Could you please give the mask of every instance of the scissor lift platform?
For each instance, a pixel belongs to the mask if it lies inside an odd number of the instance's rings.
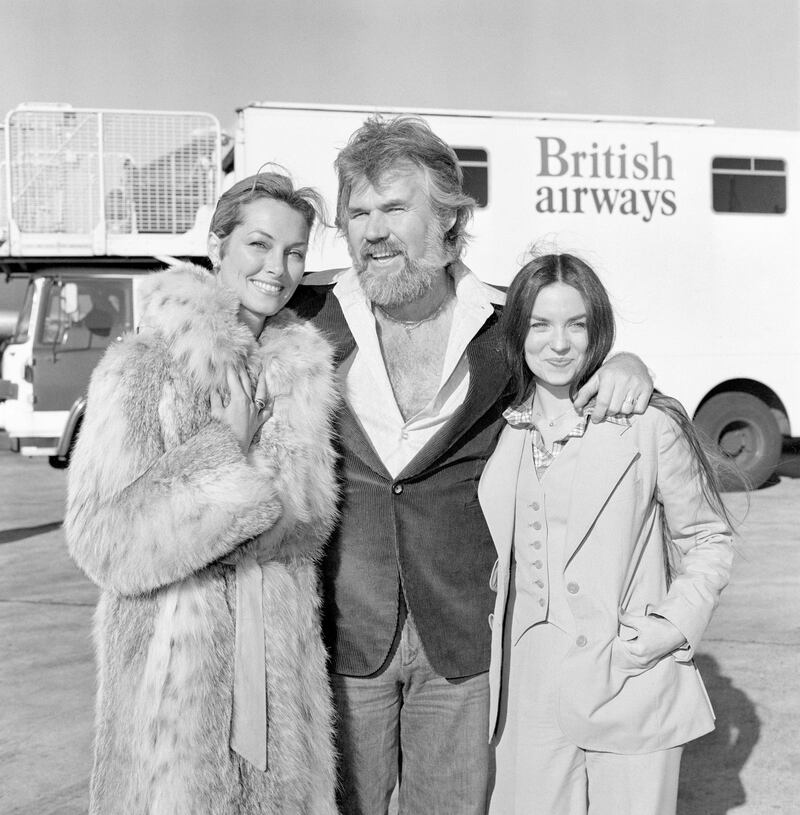
[[[221,131],[217,119],[208,113],[151,111],[79,109],[66,105],[21,105],[5,117],[0,152],[0,258],[204,256],[207,230],[221,182]]]

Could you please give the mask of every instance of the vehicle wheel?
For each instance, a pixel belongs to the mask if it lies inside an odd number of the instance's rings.
[[[718,445],[722,453],[732,459],[747,478],[753,488],[757,488],[769,479],[778,463],[782,447],[782,437],[775,415],[762,400],[750,394],[742,392],[728,392],[716,395],[703,404],[695,417],[695,424],[714,442]],[[735,479],[722,473],[724,489],[740,488]]]

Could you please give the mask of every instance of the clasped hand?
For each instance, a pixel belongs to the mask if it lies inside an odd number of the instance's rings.
[[[248,453],[253,440],[261,426],[271,417],[273,407],[263,375],[258,380],[255,396],[252,396],[252,389],[247,371],[243,368],[235,369],[229,366],[226,370],[227,389],[225,393],[211,392],[210,405],[212,416],[230,427],[244,454]]]
[[[652,614],[644,616],[635,615],[620,609],[619,618],[620,623],[636,632],[635,638],[624,640],[626,649],[635,665],[643,671],[652,667],[665,656],[672,653],[686,644],[686,638],[675,625],[665,618]]]

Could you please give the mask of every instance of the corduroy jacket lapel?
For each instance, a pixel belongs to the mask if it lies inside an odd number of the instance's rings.
[[[341,407],[338,427],[340,439],[344,447],[350,454],[355,456],[382,478],[391,481],[391,476],[375,450],[372,444],[364,432],[359,422],[345,402]]]
[[[315,286],[305,285],[298,288],[289,305],[302,318],[311,320],[317,328],[323,332],[334,348],[334,361],[337,366],[352,353],[356,344],[340,306],[338,299],[330,294],[332,286]]]
[[[468,345],[467,351],[470,373],[470,383],[465,401],[450,420],[402,471],[399,478],[417,477],[449,450],[467,430],[497,402],[508,384],[509,376],[504,357],[498,324],[498,310]],[[335,359],[337,366],[355,349],[355,343],[336,297],[325,296],[330,287],[304,287],[303,297],[291,303],[300,316],[310,319],[324,332],[335,348]],[[388,473],[358,422],[345,405],[341,413],[340,433],[351,451],[362,459],[364,463],[381,476],[389,478]]]

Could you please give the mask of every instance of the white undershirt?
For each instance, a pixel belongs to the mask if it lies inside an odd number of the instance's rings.
[[[489,288],[458,261],[447,268],[454,280],[455,302],[451,328],[438,392],[428,405],[405,422],[397,405],[383,359],[372,309],[359,284],[356,272],[351,268],[340,274],[333,289],[356,344],[354,351],[340,366],[339,373],[345,399],[390,475],[395,478],[446,423],[465,400],[471,377],[465,349],[493,312]]]

